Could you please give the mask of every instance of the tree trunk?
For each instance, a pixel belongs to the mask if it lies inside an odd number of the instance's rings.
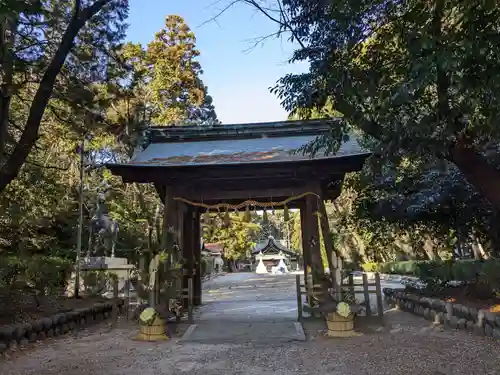
[[[13,51],[15,38],[18,25],[18,19],[5,16],[0,21],[0,57],[1,55],[0,65],[3,69],[0,72],[0,81],[2,84],[0,87],[0,168],[4,163],[7,143],[9,134],[8,130],[9,124],[11,99],[14,92],[14,60]]]
[[[474,186],[484,197],[488,199],[497,210],[500,210],[500,172],[489,163],[483,155],[481,155],[472,148],[460,143],[450,150],[450,156],[449,160],[457,166],[470,184]]]
[[[160,203],[158,203],[156,208],[154,221],[156,236],[156,240],[157,244],[162,245],[162,239],[161,220],[161,216],[162,212]]]
[[[80,11],[80,1],[75,1],[74,14],[67,28],[64,33],[58,48],[43,75],[29,110],[28,118],[21,136],[11,155],[0,168],[0,193],[4,191],[11,181],[16,178],[20,170],[37,140],[42,118],[49,101],[52,95],[55,82],[73,45],[75,38],[83,26],[107,4],[112,0],[98,0],[92,5]]]
[[[330,229],[325,204],[322,198],[319,202],[320,223],[320,227],[322,232],[323,241],[325,246],[325,250],[329,267],[331,273],[334,269],[332,258],[332,254],[335,253],[338,258],[340,255],[334,248],[332,239],[330,233]]]
[[[489,255],[484,249],[481,243],[479,238],[474,234],[471,234],[470,239],[471,237],[472,243],[472,249],[474,254],[474,258],[477,260],[489,259]]]
[[[423,236],[423,249],[429,260],[434,261],[441,260],[441,259],[438,253],[434,242],[432,238],[427,234]]]

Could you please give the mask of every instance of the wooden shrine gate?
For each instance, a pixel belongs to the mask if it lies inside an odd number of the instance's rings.
[[[262,202],[288,201],[287,208],[300,208],[304,270],[309,266],[319,274],[323,274],[319,231],[321,226],[329,261],[336,252],[331,241],[324,201],[334,199],[340,194],[343,178],[346,173],[360,170],[369,153],[363,151],[354,137],[342,145],[335,155],[316,154],[313,158],[298,151],[318,137],[329,133],[330,129],[338,124],[336,119],[324,120],[292,121],[265,123],[206,126],[150,127],[147,146],[128,163],[107,165],[113,174],[121,176],[124,182],[153,183],[164,204],[164,246],[184,260],[183,288],[187,288],[188,279],[193,279],[193,304],[201,305],[201,250],[200,215],[220,203],[238,205],[249,199]],[[330,264],[330,269],[335,271],[335,264]]]

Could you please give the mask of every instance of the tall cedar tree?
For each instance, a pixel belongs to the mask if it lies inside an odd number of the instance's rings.
[[[207,124],[218,123],[211,97],[207,95],[207,88],[203,83],[200,76],[203,72],[197,58],[200,54],[196,47],[195,35],[181,17],[176,15],[168,15],[165,21],[165,27],[156,34],[154,40],[144,49],[139,45],[127,45],[127,57],[133,64],[136,71],[141,71],[140,80],[143,86],[147,86],[146,95],[149,111],[150,121],[159,125],[184,124]]]

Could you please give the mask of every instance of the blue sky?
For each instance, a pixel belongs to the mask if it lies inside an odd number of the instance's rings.
[[[209,93],[213,98],[219,119],[224,123],[258,122],[282,120],[286,119],[287,114],[281,106],[278,98],[269,92],[269,87],[273,87],[278,79],[288,73],[306,71],[306,64],[288,64],[287,61],[296,47],[287,41],[274,38],[266,40],[264,44],[251,49],[255,43],[255,39],[275,32],[278,28],[274,23],[247,6],[240,4],[233,6],[215,21],[207,22],[232,0],[131,0],[128,37],[130,41],[147,44],[162,27],[166,16],[170,14],[182,15],[197,37],[197,46],[201,53],[199,60],[204,71],[203,80],[208,87]]]

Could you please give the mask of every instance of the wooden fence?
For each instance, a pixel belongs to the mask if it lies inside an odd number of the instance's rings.
[[[193,312],[194,308],[193,297],[193,278],[189,277],[187,280],[187,287],[182,289],[182,280],[177,278],[177,284],[176,288],[177,292],[177,299],[181,301],[183,305],[183,310],[186,311],[187,309],[187,314],[188,322],[191,323],[193,322]],[[182,314],[176,314],[176,320],[179,324],[182,318]]]
[[[376,316],[382,320],[383,318],[383,303],[381,286],[379,273],[375,273],[373,282],[368,282],[368,277],[366,273],[362,273],[362,283],[356,283],[353,274],[349,273],[342,281],[341,287],[342,291],[352,293],[358,303],[364,304],[365,316],[369,317]],[[314,296],[318,296],[326,292],[321,285],[313,284],[312,276],[308,275],[306,282],[302,285],[301,278],[301,274],[296,274],[296,287],[298,311],[298,320],[302,320],[304,311],[308,310],[312,317],[315,317],[315,311],[311,307]],[[377,315],[372,310],[372,305],[370,299],[371,294],[375,294],[376,302],[376,307]],[[306,295],[307,303],[303,305],[303,295]],[[362,299],[356,297],[362,294]]]

